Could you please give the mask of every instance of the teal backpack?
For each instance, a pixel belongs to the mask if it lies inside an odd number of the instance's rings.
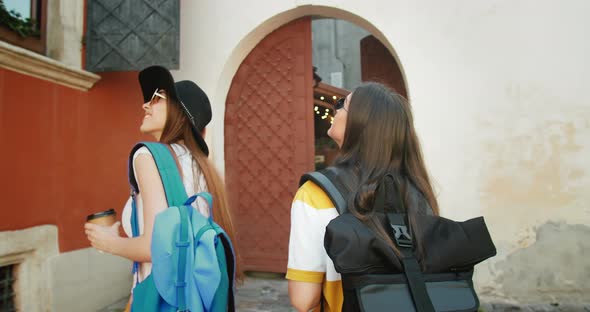
[[[235,258],[231,241],[223,229],[214,222],[212,211],[213,200],[211,194],[204,192],[188,198],[175,159],[169,146],[159,143],[143,142],[138,144],[132,149],[129,161],[129,178],[131,186],[132,204],[132,212],[131,221],[133,237],[139,236],[136,201],[136,196],[139,192],[133,169],[133,154],[144,145],[149,149],[157,165],[164,188],[169,208],[155,216],[151,247],[152,273],[134,288],[131,312],[156,312],[181,311],[202,312],[235,311],[234,290],[235,268]],[[194,209],[191,205],[200,196],[208,202],[210,218],[205,217]],[[138,271],[140,263],[134,262],[133,273]]]

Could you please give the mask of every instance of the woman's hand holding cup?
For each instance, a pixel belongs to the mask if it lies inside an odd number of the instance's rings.
[[[112,248],[114,241],[120,237],[119,232],[120,222],[116,221],[116,212],[112,209],[106,211],[87,216],[87,221],[84,226],[87,237],[93,247],[102,252],[112,253]]]

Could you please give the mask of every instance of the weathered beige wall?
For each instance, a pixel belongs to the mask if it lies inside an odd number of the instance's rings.
[[[118,301],[130,296],[133,278],[131,272],[132,262],[124,258],[99,252],[92,247],[59,254],[48,260],[50,269],[49,280],[52,297],[51,307],[48,311],[74,312],[79,311],[98,311]]]
[[[82,65],[82,43],[84,27],[84,14],[85,2],[73,0],[53,0],[48,2],[47,9],[47,26],[46,55],[51,58],[75,68],[80,68]]]
[[[58,230],[56,226],[50,225],[43,225],[16,231],[0,231],[0,266],[5,266],[14,265],[12,273],[15,280],[13,286],[15,305],[22,311],[51,311],[52,295],[52,290],[51,285],[48,280],[51,273],[51,269],[47,259],[58,256]]]
[[[107,254],[99,253],[95,248],[86,248],[64,253],[59,253],[58,246],[58,228],[54,225],[42,225],[16,231],[0,231],[0,266],[11,265],[16,265],[13,273],[16,278],[14,287],[16,304],[20,311],[58,311],[62,312],[77,311],[97,311],[117,301],[130,296],[132,280],[131,270],[132,262],[123,258]]]
[[[234,73],[249,51],[268,33],[293,19],[306,15],[320,14],[352,21],[372,32],[388,46],[399,60],[407,80],[409,96],[414,106],[416,123],[430,170],[435,181],[444,215],[459,220],[481,215],[485,216],[498,249],[498,256],[477,268],[476,282],[482,296],[524,303],[560,301],[590,302],[590,205],[590,93],[586,90],[590,84],[590,42],[588,38],[590,2],[582,0],[455,1],[347,0],[336,1],[268,0],[245,3],[234,1],[185,1],[181,3],[181,70],[175,73],[176,78],[189,78],[198,82],[210,96],[214,107],[214,118],[208,134],[214,160],[222,168],[224,164],[223,138],[224,102]]]

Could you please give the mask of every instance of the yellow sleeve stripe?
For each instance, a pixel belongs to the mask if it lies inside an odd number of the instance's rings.
[[[296,281],[306,282],[313,283],[322,283],[324,278],[325,273],[323,272],[317,272],[300,270],[288,268],[287,270],[286,279]]]
[[[311,181],[306,181],[300,188],[295,196],[294,201],[298,200],[303,202],[307,204],[307,205],[316,209],[330,209],[336,208],[325,192],[317,185]]]
[[[324,310],[327,311],[342,311],[343,299],[342,283],[340,279],[337,281],[325,281],[323,288],[323,295],[326,302],[326,306]]]

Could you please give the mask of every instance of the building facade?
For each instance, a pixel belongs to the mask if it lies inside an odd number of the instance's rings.
[[[590,97],[585,87],[590,84],[590,42],[586,40],[589,23],[585,16],[590,4],[584,0],[507,2],[366,0],[315,1],[261,0],[246,4],[234,1],[180,1],[177,80],[192,79],[210,96],[214,116],[206,136],[212,159],[225,176],[246,270],[284,272],[286,268],[290,201],[297,188],[299,175],[314,168],[314,96],[312,23],[322,17],[354,24],[376,39],[394,61],[386,73],[370,72],[402,88],[412,104],[418,133],[439,200],[443,217],[461,220],[484,215],[499,254],[476,268],[475,283],[482,300],[518,303],[590,303],[590,266],[586,260],[590,250],[590,192],[590,121]],[[48,17],[47,46],[45,54],[37,54],[0,41],[0,130],[3,205],[0,211],[0,266],[11,266],[19,273],[16,299],[24,311],[75,311],[100,307],[128,295],[130,285],[129,262],[89,249],[82,227],[86,214],[113,207],[120,213],[127,196],[126,161],[130,147],[142,138],[138,132],[141,99],[135,71],[108,71],[93,73],[85,70],[83,37],[86,7],[74,0],[48,1]],[[322,74],[323,82],[338,81],[337,68]],[[366,67],[378,69],[380,61]]]
[[[459,220],[484,215],[498,250],[497,256],[477,267],[475,281],[482,298],[517,303],[588,302],[590,268],[587,263],[590,212],[588,208],[590,179],[587,173],[590,138],[588,96],[583,87],[589,83],[590,64],[584,57],[590,49],[588,41],[582,39],[588,26],[582,14],[589,8],[585,1],[566,1],[558,6],[552,1],[488,2],[344,1],[259,1],[244,8],[231,1],[214,2],[182,2],[181,29],[192,29],[181,34],[181,70],[175,73],[177,77],[194,79],[204,86],[215,105],[213,126],[208,137],[216,164],[225,170],[226,180],[240,175],[230,161],[234,156],[228,147],[228,119],[233,118],[233,99],[228,98],[245,60],[273,33],[304,17],[319,16],[348,21],[365,29],[387,47],[401,68],[408,97],[413,105],[416,127],[422,143],[427,164],[435,184],[443,216]],[[255,212],[260,206],[252,204],[248,209]],[[260,102],[259,109],[269,103]],[[290,184],[296,188],[296,178]]]

